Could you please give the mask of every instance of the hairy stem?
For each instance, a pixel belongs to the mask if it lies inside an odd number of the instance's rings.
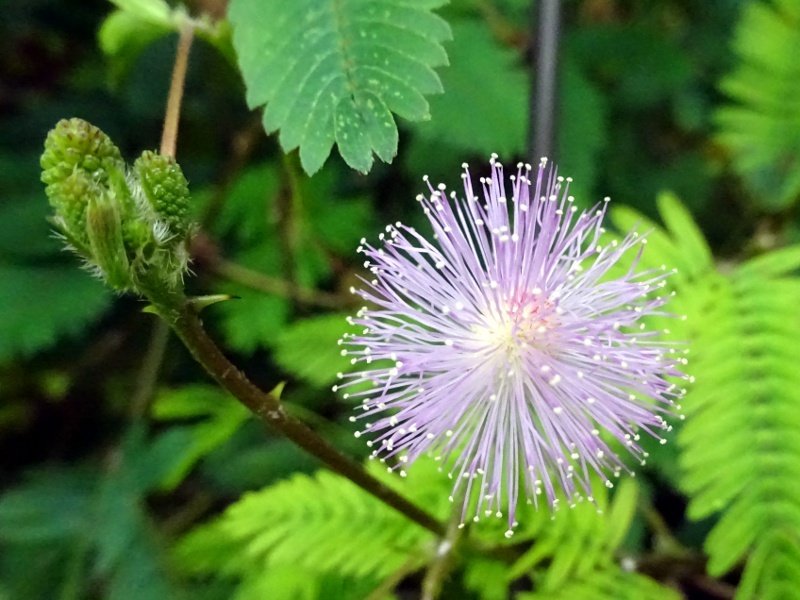
[[[188,22],[181,28],[169,93],[159,154],[175,158],[176,151],[179,119],[189,55],[194,35],[194,27]]]
[[[267,394],[257,387],[234,365],[227,359],[205,330],[199,316],[185,299],[169,306],[157,305],[157,311],[165,318],[193,355],[219,385],[229,392],[261,420],[319,459],[333,471],[347,478],[367,492],[421,526],[439,536],[445,536],[447,528],[430,514],[418,507],[366,472],[362,465],[345,455],[305,424],[288,414],[275,391]]]

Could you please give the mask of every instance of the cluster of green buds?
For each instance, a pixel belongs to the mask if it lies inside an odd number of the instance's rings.
[[[172,158],[147,150],[136,160],[132,168],[126,166],[118,149],[106,134],[86,121],[75,118],[61,121],[48,134],[41,159],[42,177],[50,203],[55,213],[51,221],[70,249],[84,258],[88,269],[119,291],[136,291],[143,294],[175,292],[180,288],[188,263],[187,240],[191,232],[188,184],[179,166]]]

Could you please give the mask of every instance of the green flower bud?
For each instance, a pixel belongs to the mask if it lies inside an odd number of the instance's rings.
[[[110,286],[121,291],[134,289],[145,295],[174,293],[181,286],[189,258],[185,242],[189,232],[189,195],[187,181],[173,159],[146,151],[136,162],[132,170],[127,171],[118,149],[102,131],[81,119],[61,120],[47,136],[41,162],[46,192],[55,212],[51,220],[70,246],[85,258],[90,270],[107,281]]]
[[[86,209],[86,230],[93,261],[99,269],[102,275],[110,286],[121,291],[132,288],[131,271],[123,236],[122,222],[119,207],[113,195],[109,193],[100,193],[90,197]]]
[[[102,185],[106,185],[109,172],[114,170],[121,171],[124,167],[120,152],[107,135],[96,127],[81,119],[73,118],[68,120],[62,120],[49,132],[45,142],[45,150],[40,161],[43,171],[41,179],[48,186],[59,183],[78,170],[85,172],[90,180]]]
[[[180,167],[171,157],[160,155],[151,151],[146,151],[134,162],[134,169],[139,178],[144,194],[158,215],[168,226],[171,232],[175,234],[181,239],[185,237],[189,229],[188,213],[189,209],[189,194],[188,183]]]

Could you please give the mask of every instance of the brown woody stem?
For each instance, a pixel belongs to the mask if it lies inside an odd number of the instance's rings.
[[[321,461],[332,470],[348,479],[384,503],[401,513],[415,523],[441,537],[446,534],[446,526],[431,515],[402,496],[366,471],[362,465],[341,452],[304,423],[289,415],[276,394],[263,392],[249,380],[246,375],[228,360],[204,329],[202,322],[189,302],[185,300],[172,308],[157,307],[158,311],[168,322],[195,358],[215,380],[221,386],[243,404],[261,420],[281,433]]]

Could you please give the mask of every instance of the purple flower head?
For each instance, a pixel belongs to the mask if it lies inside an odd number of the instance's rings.
[[[664,377],[679,376],[677,350],[656,339],[659,332],[646,330],[641,317],[658,314],[666,299],[654,293],[665,285],[666,269],[634,273],[645,239],[633,232],[602,247],[600,241],[607,202],[587,212],[578,211],[568,193],[569,180],[558,176],[543,158],[534,181],[528,179],[532,167],[520,164],[508,183],[493,155],[490,177],[480,179],[482,195],[475,194],[466,164],[463,177],[465,200],[446,196],[443,184],[417,197],[434,230],[433,241],[400,223],[387,227],[379,248],[362,241],[360,248],[374,277],[358,294],[369,303],[352,321],[364,331],[344,338],[344,351],[361,370],[343,376],[338,388],[362,402],[358,416],[376,456],[400,468],[427,453],[442,461],[456,480],[453,494],[466,496],[462,522],[469,508],[476,515],[506,512],[510,537],[520,496],[535,504],[542,493],[557,508],[559,488],[570,503],[584,494],[591,500],[590,473],[596,471],[611,488],[607,473],[618,475],[625,465],[604,439],[614,437],[642,462],[647,455],[638,443],[640,430],[664,441],[659,432],[669,428],[662,416],[684,391]],[[611,278],[608,271],[636,246],[634,266],[618,278]]]

